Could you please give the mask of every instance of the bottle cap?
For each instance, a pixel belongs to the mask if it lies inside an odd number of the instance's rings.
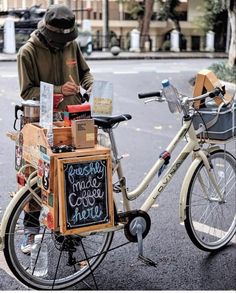
[[[165,87],[169,86],[169,81],[170,80],[166,79],[162,81],[162,86]]]
[[[41,242],[43,234],[42,236],[42,234],[38,234],[37,236],[36,234],[34,239],[36,243],[37,241],[37,243],[40,242]]]

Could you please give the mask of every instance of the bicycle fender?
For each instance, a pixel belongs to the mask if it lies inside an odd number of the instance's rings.
[[[181,224],[186,218],[186,205],[187,195],[190,183],[190,181],[198,165],[201,163],[202,159],[201,157],[196,157],[191,164],[184,178],[181,188],[179,206],[179,210],[180,220]]]
[[[25,186],[19,190],[11,200],[6,209],[3,216],[2,221],[0,225],[0,250],[1,252],[4,248],[4,241],[6,230],[7,224],[9,220],[9,218],[13,210],[17,203],[28,189],[28,186]],[[32,186],[37,183],[37,177],[36,177],[32,179],[30,183],[30,186]]]
[[[192,178],[194,172],[203,159],[201,156],[199,156],[195,158],[188,169],[182,184],[180,195],[179,208],[180,222],[182,223],[186,218],[186,205],[187,195],[191,178]],[[218,146],[213,146],[206,150],[202,150],[202,151],[207,153],[210,154],[215,151],[221,148]]]

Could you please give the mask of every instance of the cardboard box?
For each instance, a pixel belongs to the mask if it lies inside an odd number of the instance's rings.
[[[95,138],[94,123],[93,119],[82,119],[80,120],[72,120],[71,130],[72,132],[72,145],[76,147],[77,148],[87,148],[94,147],[95,143]]]

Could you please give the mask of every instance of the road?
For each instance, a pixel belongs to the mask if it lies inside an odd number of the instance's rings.
[[[151,229],[144,241],[144,252],[146,256],[158,263],[156,268],[147,266],[137,261],[137,244],[130,244],[109,253],[95,275],[100,290],[231,290],[236,289],[236,250],[236,246],[233,242],[222,251],[216,254],[211,254],[198,250],[192,243],[188,237],[183,226],[179,224],[178,200],[182,181],[189,163],[189,160],[181,168],[179,172],[151,210],[150,215],[152,223]],[[155,161],[181,125],[181,116],[171,114],[166,104],[154,103],[146,104],[137,97],[138,93],[160,90],[162,79],[169,78],[182,94],[191,95],[192,87],[188,81],[200,70],[205,68],[218,60],[210,59],[191,60],[154,60],[112,61],[90,61],[89,64],[95,79],[112,81],[114,88],[114,114],[128,113],[132,115],[132,120],[119,126],[115,132],[117,142],[120,155],[124,155],[123,166],[130,191],[134,188]],[[15,190],[14,153],[14,143],[9,140],[5,134],[7,130],[11,130],[14,122],[14,105],[20,103],[16,64],[15,62],[1,62],[0,67],[0,123],[1,127],[0,174],[2,185],[0,196],[0,222],[3,213],[10,199],[8,195],[9,191]],[[11,276],[4,262],[2,253],[0,251],[0,289],[5,290],[24,289],[24,287]],[[137,209],[156,182],[156,180],[147,190],[132,206]],[[114,244],[127,242],[123,234],[117,233]],[[230,144],[227,148],[235,153],[235,145]],[[79,289],[85,285],[79,284],[70,289]],[[92,280],[88,279],[93,288]],[[180,148],[184,145],[183,141]]]

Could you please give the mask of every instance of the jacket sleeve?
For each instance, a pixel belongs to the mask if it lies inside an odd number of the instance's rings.
[[[21,97],[25,100],[31,99],[34,97],[39,100],[40,94],[40,89],[39,85],[35,84],[34,77],[33,67],[32,63],[32,59],[30,55],[27,51],[24,51],[20,50],[17,56],[17,62],[19,81],[20,89],[20,93]]]
[[[80,49],[78,45],[77,46],[77,55],[78,69],[79,73],[80,81],[81,86],[86,90],[87,90],[92,86],[93,82],[93,77],[91,73],[90,74],[90,69],[87,64]]]

